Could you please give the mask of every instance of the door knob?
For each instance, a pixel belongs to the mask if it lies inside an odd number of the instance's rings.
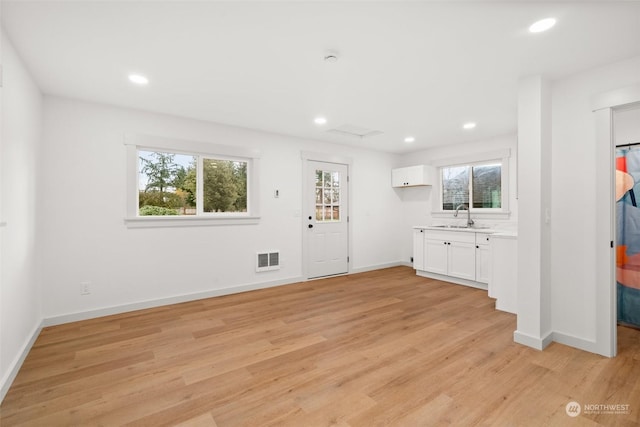
[[[312,229],[310,228],[313,228],[313,224],[309,224],[308,227],[308,228]]]

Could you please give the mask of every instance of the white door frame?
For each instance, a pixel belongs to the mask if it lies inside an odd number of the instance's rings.
[[[302,177],[301,181],[302,187],[302,207],[301,211],[302,243],[302,276],[305,280],[309,280],[308,255],[308,247],[309,233],[306,232],[307,227],[306,214],[308,207],[306,204],[311,196],[307,183],[306,177],[308,176],[308,161],[315,161],[347,165],[348,175],[351,176],[352,172],[352,159],[348,157],[338,156],[331,154],[301,151],[302,167]],[[351,221],[352,217],[351,212],[352,199],[351,182],[347,180],[348,190],[348,197],[347,197],[349,221],[347,225],[348,232],[347,236],[348,254],[349,261],[347,265],[348,270],[346,274],[350,273],[352,269],[351,265],[353,258],[351,253],[352,247],[352,232]]]
[[[604,93],[596,97],[592,105],[595,116],[596,134],[596,259],[596,352],[609,357],[614,357],[617,352],[617,299],[615,255],[616,238],[614,145],[615,146],[614,134],[613,111],[617,108],[640,102],[640,84]]]

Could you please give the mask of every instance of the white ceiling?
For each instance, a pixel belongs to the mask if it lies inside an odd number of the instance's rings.
[[[479,140],[516,131],[517,81],[522,76],[538,74],[554,79],[640,54],[640,2],[425,2],[415,1],[261,2],[75,1],[1,1],[3,27],[44,93],[129,107],[309,138],[399,153],[448,144]],[[347,124],[383,132],[363,139],[326,131]],[[533,21],[552,15],[559,23],[547,33],[531,34],[526,30]],[[147,87],[135,87],[126,80],[130,72],[144,73],[151,81]],[[339,53],[339,62],[326,64],[323,59],[328,49]],[[322,114],[329,120],[322,128],[313,123],[313,117]],[[462,130],[462,124],[471,120],[479,123],[473,131]],[[412,145],[402,141],[408,134],[417,138]]]

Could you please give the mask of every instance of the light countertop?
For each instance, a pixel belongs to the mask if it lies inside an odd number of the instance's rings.
[[[492,236],[510,238],[517,238],[517,230],[507,230],[498,228],[494,228],[486,226],[478,226],[470,227],[451,225],[427,225],[425,226],[414,226],[413,229],[423,229],[443,231],[468,232],[491,234]]]

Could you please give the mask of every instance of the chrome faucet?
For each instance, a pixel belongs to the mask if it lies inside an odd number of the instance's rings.
[[[468,205],[467,206],[467,212],[468,216],[467,220],[467,224],[469,227],[473,226],[474,222],[471,218],[470,215],[470,209]],[[457,206],[455,210],[454,217],[457,217],[458,215],[459,210],[465,206],[464,204],[461,204]]]

